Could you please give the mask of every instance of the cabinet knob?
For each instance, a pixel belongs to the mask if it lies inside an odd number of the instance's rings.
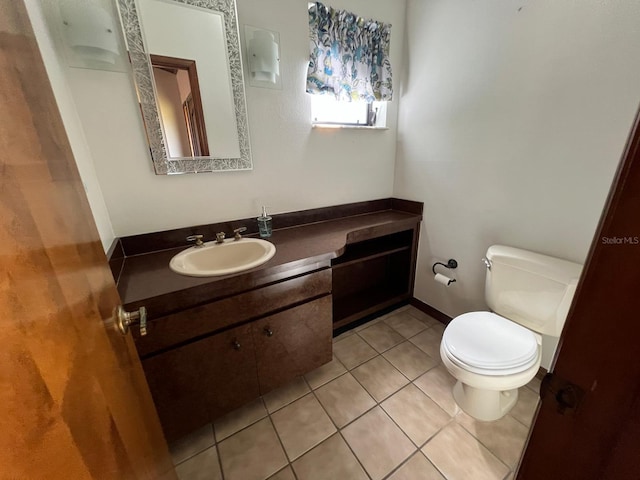
[[[236,350],[240,350],[241,346],[241,345],[238,341],[234,339],[234,341],[232,343],[234,349]]]
[[[270,328],[269,326],[268,326],[264,328],[264,332],[267,337],[269,337],[273,336],[273,332]]]

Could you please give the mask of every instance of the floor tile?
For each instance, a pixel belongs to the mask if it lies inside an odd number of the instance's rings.
[[[446,480],[421,452],[417,452],[401,467],[392,475],[386,480]]]
[[[502,480],[509,472],[509,468],[505,465],[468,432],[455,422],[452,422],[444,428],[423,447],[422,451],[426,456],[447,479]]]
[[[320,386],[325,384],[346,372],[346,369],[338,359],[334,356],[332,361],[312,371],[305,375],[306,380],[312,389],[316,389]]]
[[[441,333],[433,327],[430,327],[410,339],[412,343],[438,361],[440,361],[440,346],[442,335]]]
[[[343,429],[342,432],[347,442],[373,480],[380,480],[399,465],[415,451],[415,447],[409,439],[393,422],[380,407],[376,407]]]
[[[477,420],[462,411],[456,416],[456,422],[461,425],[503,462],[512,468],[516,466],[519,460],[528,435],[529,429],[513,418],[508,415],[498,420],[490,422],[485,422]]]
[[[218,455],[215,446],[213,446],[182,463],[176,467],[176,472],[178,476],[179,480],[222,480],[222,476],[218,459]]]
[[[398,344],[404,341],[404,337],[383,322],[378,323],[357,333],[361,337],[376,350],[381,353]]]
[[[441,322],[422,311],[412,306],[407,311],[407,313],[429,326],[431,326]]]
[[[363,469],[339,433],[334,435],[320,444],[310,451],[305,454],[293,463],[293,467],[299,480],[335,480],[339,479],[350,480],[369,480]]]
[[[207,425],[197,430],[175,442],[174,442],[169,446],[174,465],[176,465],[215,444],[213,429],[211,424],[207,424]]]
[[[387,317],[384,322],[406,338],[410,338],[427,328],[427,325],[408,313],[408,311],[397,313],[395,313]]]
[[[432,400],[414,385],[410,384],[386,400],[380,405],[403,431],[417,446],[421,446],[451,420],[451,416],[444,411]]]
[[[432,330],[436,332],[441,336],[443,334],[446,327],[447,326],[443,324],[440,322],[436,322],[438,323],[434,323],[431,327]]]
[[[339,335],[335,337],[333,337],[333,343],[335,343],[343,339],[356,333],[355,329],[351,329],[353,330],[348,330]]]
[[[354,332],[358,332],[365,329],[370,327],[384,320],[387,316],[388,315],[384,315],[380,316],[353,329]]]
[[[533,392],[530,388],[523,387],[518,390],[518,400],[513,408],[509,413],[513,417],[528,427],[530,427],[538,405],[539,398],[538,394]]]
[[[290,466],[287,466],[287,467],[269,478],[268,480],[296,480],[296,479]]]
[[[535,377],[525,386],[527,387],[533,391],[536,395],[539,395],[540,393],[541,379],[537,377]]]
[[[336,429],[318,401],[313,395],[309,394],[275,413],[271,417],[288,456],[291,461],[298,457],[334,433]]]
[[[384,358],[388,361],[409,379],[413,380],[430,369],[436,366],[439,362],[425,353],[411,342],[406,341],[383,353]]]
[[[414,384],[424,392],[451,416],[455,416],[460,409],[457,405],[453,396],[452,389],[456,382],[455,378],[449,374],[445,367],[440,365],[430,370],[414,381]]]
[[[296,400],[301,397],[307,394],[310,390],[303,377],[298,377],[286,385],[270,392],[263,396],[264,402],[269,413],[272,413]]]
[[[358,367],[351,372],[353,375],[379,403],[408,383],[409,381],[385,359],[380,355]]]
[[[315,394],[320,402],[339,429],[367,411],[376,405],[375,401],[350,373],[341,376],[316,390]]]
[[[218,444],[219,453],[225,480],[264,480],[287,465],[287,459],[275,431],[269,418],[266,418],[235,434]]]
[[[357,335],[353,335],[338,342],[333,345],[333,352],[340,362],[349,370],[376,356],[377,352],[361,338]]]
[[[233,434],[263,418],[267,415],[267,411],[264,406],[262,398],[258,398],[252,402],[231,412],[218,420],[214,424],[214,428],[216,439],[219,442]]]

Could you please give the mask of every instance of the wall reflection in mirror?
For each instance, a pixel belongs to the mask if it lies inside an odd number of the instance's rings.
[[[120,15],[134,72],[134,79],[154,167],[157,174],[188,173],[210,171],[252,169],[251,164],[243,80],[239,49],[237,20],[234,0],[118,0]]]

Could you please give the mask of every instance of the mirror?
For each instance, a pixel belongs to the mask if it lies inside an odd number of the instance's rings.
[[[252,169],[242,69],[240,54],[235,0],[118,0],[118,7],[134,74],[134,80],[150,151],[156,174],[173,174]]]

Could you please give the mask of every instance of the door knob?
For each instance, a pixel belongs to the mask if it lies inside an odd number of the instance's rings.
[[[268,326],[264,328],[264,332],[267,337],[269,337],[273,336],[273,332],[269,326]]]
[[[139,324],[140,326],[140,336],[147,336],[147,325],[146,321],[147,315],[146,308],[143,306],[136,311],[130,312],[125,311],[122,306],[118,306],[115,313],[116,319],[116,326],[122,335],[126,335],[128,333],[130,325]]]

